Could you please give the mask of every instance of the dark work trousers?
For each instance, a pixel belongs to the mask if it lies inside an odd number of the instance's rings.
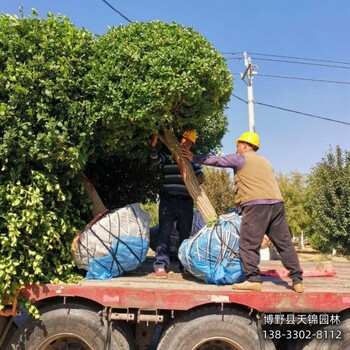
[[[292,280],[294,284],[302,281],[302,271],[296,251],[292,242],[290,232],[286,220],[284,202],[273,204],[264,204],[248,205],[242,208],[242,218],[240,230],[240,238],[239,251],[246,279],[252,282],[260,282],[260,277],[258,265],[260,254],[259,255],[260,247],[264,234],[268,236],[276,248],[280,255],[282,264],[289,272],[289,276]]]
[[[164,194],[160,194],[159,213],[159,227],[157,239],[156,260],[153,265],[154,269],[163,268],[168,268],[170,264],[169,252],[170,244],[170,239],[174,224],[176,221],[176,227],[179,234],[179,246],[184,241],[182,240],[189,238],[192,227],[193,215],[193,209],[194,205],[193,200],[190,196],[179,196]]]

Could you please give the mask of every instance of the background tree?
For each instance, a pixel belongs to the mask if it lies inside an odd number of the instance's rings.
[[[312,226],[314,233],[311,238],[311,243],[313,247],[325,253],[329,253],[334,249],[347,256],[350,256],[350,159],[350,152],[341,150],[338,145],[335,150],[330,149],[328,154],[313,169],[309,179],[312,191],[313,215]]]
[[[216,211],[218,215],[224,214],[231,210],[234,206],[233,181],[229,174],[229,172],[224,169],[220,169],[212,167],[203,166],[202,169],[205,175],[206,181],[202,186]],[[150,214],[151,222],[150,226],[158,225],[158,210],[159,202],[150,201],[142,205],[142,208]]]
[[[204,172],[206,180],[203,186],[205,191],[218,214],[219,215],[226,213],[233,209],[235,206],[233,185],[233,180],[228,171],[224,169],[220,169],[213,167],[203,167]]]
[[[297,171],[284,175],[281,173],[277,174],[276,178],[278,183],[285,203],[287,223],[293,236],[297,235],[298,237],[303,232],[307,233],[310,222],[311,224],[310,212],[308,208],[308,194],[306,177]]]
[[[154,202],[153,201],[149,201],[141,205],[141,208],[145,211],[150,215],[150,227],[152,227],[156,225],[158,225],[159,221],[159,212],[158,214],[159,203],[158,201]]]

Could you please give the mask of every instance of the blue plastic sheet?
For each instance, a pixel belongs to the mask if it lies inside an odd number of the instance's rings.
[[[137,268],[146,258],[149,247],[149,241],[141,238],[129,235],[124,235],[117,239],[113,238],[113,247],[111,253],[105,256],[97,258],[91,258],[89,261],[89,268],[85,279],[109,279],[120,275],[127,271],[131,271]]]
[[[107,279],[119,276],[125,272],[136,269],[146,258],[149,247],[149,226],[150,218],[149,214],[141,209],[139,203],[134,203],[121,208],[110,211],[101,216],[95,217],[77,236],[74,241],[74,247],[73,252],[76,263],[78,267],[87,271],[86,279]]]
[[[184,267],[197,278],[211,284],[223,285],[242,282],[245,279],[239,254],[239,232],[241,221],[241,217],[235,213],[230,213],[221,216],[213,225],[207,225],[196,234],[183,242],[179,249],[179,258]]]

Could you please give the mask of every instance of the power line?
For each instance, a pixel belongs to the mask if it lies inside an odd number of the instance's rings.
[[[292,56],[288,56],[272,54],[259,53],[249,52],[251,55],[255,55],[271,57],[280,58],[293,59],[298,60],[311,61],[329,63],[333,63],[339,65],[339,64],[350,65],[350,62],[339,61],[331,60],[318,59],[314,58],[309,58]],[[243,55],[243,52],[224,52],[223,55],[239,55],[239,54]],[[230,58],[233,59],[239,59],[239,60],[243,59],[243,57],[241,58]],[[298,63],[300,62],[295,62]]]
[[[237,55],[238,54],[243,55],[243,52],[224,52],[220,54],[225,55]]]
[[[229,57],[225,59],[230,60],[236,60],[240,61],[244,59],[242,56],[242,58],[236,57]]]
[[[131,23],[133,22],[118,10],[114,7],[108,2],[105,0],[101,0],[114,11],[117,13],[126,20],[130,23]]]
[[[314,118],[320,119],[337,123],[340,123],[346,125],[350,125],[350,123],[348,122],[337,120],[330,118],[323,117],[311,114],[298,111],[281,107],[276,106],[255,101],[255,104],[277,109],[285,111],[302,115]],[[248,104],[248,102],[234,94],[231,95],[233,96],[241,101],[242,101],[247,104]]]
[[[247,104],[248,102],[245,100],[241,98],[234,94],[231,95],[233,96],[239,100]]]
[[[315,63],[305,62],[291,61],[287,60],[271,59],[267,58],[251,57],[254,58],[256,60],[260,60],[277,62],[288,63],[304,65],[318,66],[335,68],[348,69],[350,69],[350,66],[340,66],[328,64]],[[244,59],[243,58],[237,57],[228,57],[227,60],[236,60],[240,61]],[[348,63],[343,63],[346,64]]]
[[[309,78],[295,77],[286,76],[272,75],[268,75],[260,74],[260,73],[256,76],[268,77],[286,79],[299,80],[310,81],[327,83],[346,84],[350,84],[350,82],[337,81],[329,80],[313,79]]]
[[[335,68],[350,69],[350,65],[349,67],[345,66],[340,66],[328,64],[315,63],[305,62],[292,61],[279,59],[265,58],[255,57],[251,57],[256,60],[260,60],[276,62],[288,63],[304,65],[318,66]],[[236,60],[241,61],[244,59],[240,57],[228,57],[227,60]]]
[[[322,117],[315,115],[307,113],[297,111],[281,107],[271,105],[258,102],[254,102],[257,104],[268,107],[282,110],[298,114],[306,116],[315,118],[329,121],[337,123],[339,123],[350,126],[350,123],[348,122],[337,120],[330,118]]]
[[[284,60],[267,58],[253,57],[255,60],[260,60],[277,62],[288,63],[298,64],[305,65],[317,66],[328,67],[346,69],[350,69],[350,66],[338,66],[329,64],[315,63],[303,62]]]
[[[339,64],[343,64],[350,65],[350,62],[346,62],[330,60],[317,59],[313,58],[306,58],[291,56],[287,56],[271,54],[258,53],[254,53],[252,52],[249,54],[256,55],[264,56],[275,57],[291,59],[304,60],[322,62]]]

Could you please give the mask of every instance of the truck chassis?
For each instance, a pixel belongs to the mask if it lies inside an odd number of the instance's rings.
[[[84,280],[77,284],[52,284],[27,286],[21,290],[21,295],[36,305],[40,313],[38,321],[30,316],[16,332],[12,321],[16,319],[10,306],[7,310],[9,316],[0,318],[1,349],[51,350],[76,349],[102,350],[111,349],[167,350],[171,349],[192,350],[230,349],[241,350],[264,349],[311,350],[350,349],[350,287],[349,282],[350,262],[333,263],[334,277],[304,277],[306,291],[301,294],[295,293],[289,285],[289,280],[282,277],[263,277],[262,292],[233,291],[230,285],[222,286],[208,285],[189,275],[185,276],[177,272],[169,273],[169,279],[156,279],[152,269],[152,258],[148,258],[138,269],[124,276],[109,280]],[[278,260],[260,263],[261,271],[280,271],[283,267]],[[315,271],[317,262],[302,262],[304,272]]]

